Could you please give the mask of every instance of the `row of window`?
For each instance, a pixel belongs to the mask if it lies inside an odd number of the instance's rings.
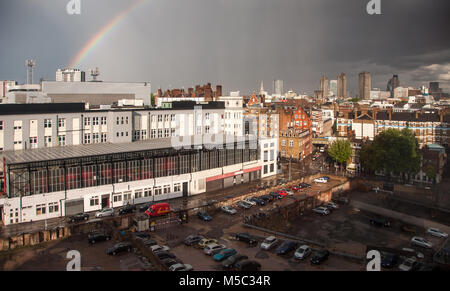
[[[92,125],[106,125],[107,123],[107,118],[105,117],[93,117],[92,120]],[[91,124],[91,118],[89,117],[85,117],[84,120],[84,125],[86,126],[90,126]],[[128,116],[127,118],[127,124],[128,122]],[[118,116],[117,118],[119,118]],[[122,118],[123,120],[123,117]]]
[[[85,133],[84,136],[84,144],[89,144],[94,143],[92,144],[99,143],[106,143],[107,141],[107,133],[103,133],[99,134],[100,133],[95,133],[89,134],[91,133]],[[117,133],[118,135],[116,136],[119,136],[119,133]],[[127,131],[127,135],[128,137],[128,133]],[[123,132],[122,133],[123,135]]]
[[[36,205],[36,215],[43,215],[47,213],[47,208],[49,214],[52,213],[59,212],[59,206],[58,202],[54,202],[52,203],[44,204],[40,204]]]

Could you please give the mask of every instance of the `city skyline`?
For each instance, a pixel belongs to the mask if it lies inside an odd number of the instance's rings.
[[[87,72],[96,67],[100,68],[100,79],[107,81],[149,81],[153,88],[180,88],[208,82],[222,84],[226,92],[239,90],[247,94],[258,90],[261,80],[270,85],[274,79],[283,79],[286,91],[292,89],[298,93],[312,94],[319,87],[320,75],[335,80],[340,72],[346,72],[348,90],[353,97],[357,94],[359,72],[366,71],[371,72],[373,87],[384,88],[393,74],[399,75],[404,86],[428,85],[429,81],[438,81],[444,89],[450,88],[450,53],[448,36],[450,24],[442,7],[450,5],[442,0],[440,5],[428,5],[422,1],[390,1],[383,4],[383,15],[371,16],[365,12],[363,1],[354,0],[336,3],[325,1],[257,1],[250,0],[243,3],[236,1],[139,1],[139,9],[128,11],[137,1],[82,1],[82,15],[68,15],[65,10],[65,1],[44,0],[37,4],[27,0],[1,2],[3,39],[9,39],[2,47],[3,55],[8,56],[0,61],[0,79],[12,79],[21,83],[26,81],[25,59],[32,58],[36,60],[35,79],[54,80],[55,69],[68,67],[80,55],[78,68]],[[318,15],[327,16],[312,29],[306,25]],[[402,24],[406,18],[421,17],[421,22]],[[99,36],[95,45],[88,45]],[[105,34],[100,33],[111,24]],[[27,18],[27,24],[23,24],[22,18]],[[83,54],[85,47],[90,48]]]

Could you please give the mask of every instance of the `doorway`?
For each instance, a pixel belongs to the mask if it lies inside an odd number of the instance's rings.
[[[109,208],[110,206],[110,195],[108,194],[106,195],[102,195],[102,198],[101,203],[102,209],[105,208]]]
[[[183,182],[182,189],[183,193],[183,197],[188,197],[188,182]]]

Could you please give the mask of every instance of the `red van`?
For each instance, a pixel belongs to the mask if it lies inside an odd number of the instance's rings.
[[[148,216],[153,217],[164,215],[169,213],[170,211],[170,207],[168,203],[160,203],[152,205],[144,212],[148,215]]]

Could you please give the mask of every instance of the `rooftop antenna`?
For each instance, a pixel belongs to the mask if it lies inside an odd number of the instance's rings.
[[[90,75],[91,75],[93,80],[91,81],[96,82],[98,81],[97,78],[100,74],[98,67],[94,68],[96,69],[91,69],[90,71]]]
[[[27,59],[29,60],[26,60],[27,72],[27,84],[33,84],[33,72],[34,68],[36,65],[36,61],[31,59]]]

